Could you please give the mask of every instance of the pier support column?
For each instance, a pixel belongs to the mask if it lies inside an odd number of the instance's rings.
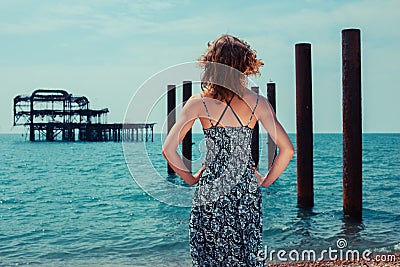
[[[35,135],[34,124],[32,123],[30,123],[30,133],[29,135],[30,141],[34,142],[35,140]]]
[[[31,95],[30,100],[30,141],[34,142],[35,141],[35,137],[34,120],[34,110],[33,99]]]
[[[295,45],[296,78],[296,134],[297,156],[297,191],[298,207],[310,207],[314,206],[313,181],[313,140],[312,117],[312,79],[311,56],[311,44],[307,43],[300,43]]]
[[[176,86],[174,85],[168,85],[167,88],[167,134],[168,134],[175,123],[176,121],[176,113],[175,109],[176,107]],[[171,168],[169,164],[168,165],[168,174],[173,174],[175,173],[173,169]]]
[[[68,134],[66,133],[66,129],[63,129],[61,130],[62,134],[62,141],[67,141],[67,138]]]
[[[275,159],[277,150],[276,145],[270,136],[269,132],[268,135],[268,170],[270,169],[274,160]],[[272,107],[274,111],[275,113],[276,111],[276,88],[275,83],[267,83],[267,98]]]
[[[54,141],[54,129],[52,125],[48,124],[46,127],[46,141]]]
[[[259,123],[257,122],[254,127],[253,131],[252,140],[251,151],[252,149],[252,157],[255,163],[256,168],[258,168],[259,160]],[[252,89],[251,90],[257,93],[259,93],[259,87],[255,86],[250,88]]]
[[[353,219],[362,219],[362,141],[361,108],[361,56],[360,33],[360,29],[346,29],[342,31],[342,97],[343,119],[343,209],[344,215]]]
[[[182,157],[183,161],[190,172],[191,172],[192,168],[192,130],[190,129],[186,134],[182,142]],[[184,106],[186,102],[192,95],[192,82],[190,81],[183,81],[183,97],[182,95],[183,106]]]

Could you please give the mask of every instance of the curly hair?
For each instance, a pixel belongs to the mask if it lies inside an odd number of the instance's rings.
[[[211,43],[208,42],[208,47],[204,54],[197,59],[199,64],[204,70],[201,80],[201,89],[214,98],[223,101],[227,101],[234,94],[242,97],[247,84],[247,75],[260,75],[259,68],[265,64],[261,60],[257,59],[256,51],[249,46],[246,42],[236,37],[226,34],[225,34],[216,39]]]

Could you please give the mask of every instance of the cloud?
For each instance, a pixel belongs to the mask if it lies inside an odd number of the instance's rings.
[[[400,7],[400,1],[390,0],[378,2],[368,0],[342,3],[333,5],[330,1],[311,1],[293,3],[292,1],[263,2],[250,5],[245,5],[241,8],[231,9],[226,5],[227,12],[221,14],[221,10],[213,10],[208,8],[206,4],[198,7],[207,10],[206,14],[203,10],[190,11],[190,17],[179,11],[191,8],[187,2],[180,3],[171,1],[133,1],[112,0],[108,1],[74,1],[64,4],[52,1],[48,1],[36,6],[28,3],[24,4],[33,10],[21,18],[18,13],[18,8],[11,9],[19,20],[12,17],[0,21],[0,34],[30,34],[57,31],[68,29],[90,29],[106,35],[126,35],[163,33],[170,32],[186,34],[203,34],[221,25],[230,31],[248,32],[261,34],[260,29],[268,33],[274,33],[274,37],[283,37],[293,39],[299,39],[308,34],[317,34],[331,29],[340,25],[344,27],[359,26],[367,27],[378,34],[390,35],[399,37],[399,32],[393,25],[398,23],[397,11]]]
[[[0,24],[0,34],[15,35],[46,33],[61,31],[71,29],[90,29],[107,34],[111,34],[120,33],[124,34],[131,33],[140,33],[157,24],[150,19],[157,12],[161,12],[174,6],[174,2],[154,1],[88,1],[84,2],[80,1],[74,5],[73,3],[64,4],[52,1],[37,6],[27,2],[23,4],[30,7],[33,11],[23,15],[19,13],[18,8],[12,5],[6,6],[14,15],[3,18]]]

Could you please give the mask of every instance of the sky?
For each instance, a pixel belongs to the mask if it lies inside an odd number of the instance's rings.
[[[193,61],[205,51],[207,43],[226,33],[242,38],[258,51],[258,55],[265,63],[260,76],[252,80],[259,86],[262,94],[266,95],[266,82],[271,81],[276,82],[277,108],[277,117],[288,133],[296,131],[294,47],[296,43],[308,42],[312,44],[313,100],[313,132],[341,132],[342,127],[341,76],[341,29],[361,28],[362,50],[362,121],[363,132],[400,132],[398,114],[400,71],[400,20],[398,16],[400,1],[394,0],[373,1],[369,0],[352,1],[308,0],[250,1],[246,4],[230,1],[143,1],[109,0],[84,1],[22,0],[0,0],[0,133],[23,132],[23,127],[13,127],[13,99],[17,94],[29,95],[37,88],[62,88],[75,95],[85,95],[90,99],[92,109],[109,108],[108,122],[122,122],[131,100],[137,91],[150,79],[171,66]],[[154,131],[161,131],[165,121],[166,101],[161,97],[150,117],[152,122],[158,122]],[[136,122],[144,121],[146,117],[140,112],[131,115]],[[182,73],[182,81],[187,78]],[[167,82],[161,88],[166,89]]]

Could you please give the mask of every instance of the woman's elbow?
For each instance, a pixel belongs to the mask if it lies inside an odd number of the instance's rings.
[[[169,146],[163,146],[161,152],[162,154],[167,160],[172,156],[174,149],[173,149]]]
[[[285,153],[287,153],[290,157],[291,159],[294,155],[294,150],[293,146],[290,146],[285,149]]]
[[[289,151],[288,151],[291,158],[293,157],[295,152],[293,147],[292,145],[289,149]]]
[[[161,152],[165,159],[166,157],[167,159],[167,151],[164,146],[163,148],[162,146],[162,148]]]

